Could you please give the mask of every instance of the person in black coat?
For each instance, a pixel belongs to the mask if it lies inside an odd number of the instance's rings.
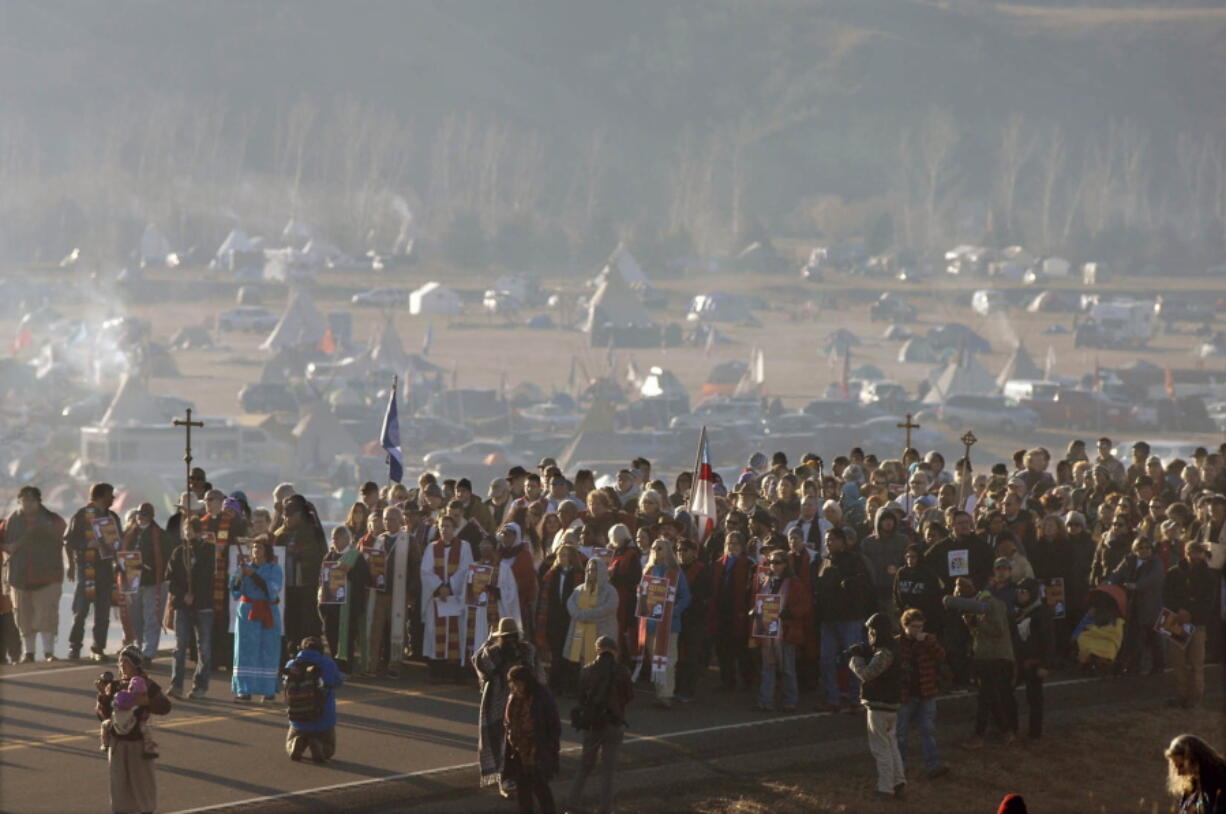
[[[1041,594],[1038,582],[1030,577],[1018,581],[1016,592],[1016,609],[1012,632],[1015,660],[1018,670],[1019,678],[1025,687],[1029,716],[1028,738],[1037,739],[1042,735],[1044,707],[1043,682],[1052,663],[1054,646],[1052,613]]]
[[[942,613],[941,598],[943,594],[940,577],[922,562],[922,548],[915,543],[907,547],[904,556],[904,565],[894,574],[893,589],[894,602],[899,614],[910,608],[919,609],[924,615],[926,632],[939,636]]]
[[[1167,705],[1189,708],[1196,706],[1202,698],[1204,689],[1204,667],[1207,627],[1213,619],[1216,594],[1219,587],[1219,576],[1208,567],[1208,551],[1206,543],[1192,542],[1185,547],[1185,556],[1168,570],[1163,587],[1163,606],[1175,613],[1178,623],[1193,626],[1183,647],[1173,641],[1168,648],[1174,674],[1176,694]]]
[[[864,620],[876,610],[876,593],[865,562],[859,553],[848,548],[846,536],[841,528],[833,527],[826,533],[827,555],[818,568],[814,589],[816,617],[820,624],[820,655],[824,702],[818,706],[820,711],[836,711],[840,703],[840,690],[837,679],[840,654],[850,646],[864,641]],[[859,680],[853,674],[849,679],[847,704],[851,706],[860,689]]]

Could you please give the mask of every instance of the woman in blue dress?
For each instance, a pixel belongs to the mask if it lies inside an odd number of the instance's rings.
[[[276,563],[272,547],[261,537],[251,543],[250,561],[243,563],[232,583],[232,594],[236,602],[236,614],[232,689],[237,701],[248,701],[254,696],[262,696],[265,701],[275,700],[279,682],[279,672],[282,644],[282,624],[279,595],[283,582],[283,569]]]

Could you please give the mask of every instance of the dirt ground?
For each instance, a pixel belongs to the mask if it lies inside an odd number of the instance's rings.
[[[908,814],[959,813],[992,814],[1006,793],[1021,793],[1031,814],[1156,814],[1173,810],[1165,789],[1166,762],[1161,752],[1175,735],[1193,730],[1221,746],[1226,719],[1220,712],[1165,710],[1131,710],[1127,717],[1104,714],[1086,718],[1077,727],[1038,743],[1007,748],[993,745],[973,753],[953,747],[950,734],[937,731],[951,775],[935,780],[916,779],[908,784],[906,801],[883,800],[874,796],[875,768],[866,748],[862,756],[834,767],[790,767],[767,776],[759,774],[730,775],[722,782],[704,783],[702,788],[669,790],[668,810],[717,814],[875,814],[886,811]],[[653,814],[660,810],[659,801],[636,795],[618,809],[637,814]],[[1042,752],[1043,760],[1027,759],[1027,752]]]

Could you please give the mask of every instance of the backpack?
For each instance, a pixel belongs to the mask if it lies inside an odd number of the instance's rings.
[[[296,723],[303,723],[315,721],[322,717],[324,707],[325,691],[318,667],[306,661],[295,660],[287,670],[285,680],[285,695],[289,721]]]

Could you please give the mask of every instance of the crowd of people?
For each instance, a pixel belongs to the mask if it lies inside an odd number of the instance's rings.
[[[271,507],[251,507],[244,493],[215,490],[199,469],[164,527],[148,502],[120,517],[112,510],[114,488],[100,482],[68,523],[43,506],[37,486],[24,487],[0,537],[12,607],[4,637],[7,658],[53,660],[62,580],[76,581],[68,659],[80,659],[92,611],[91,657],[105,662],[112,604],[118,604],[126,653],[145,666],[157,657],[162,627],[176,634],[168,697],[201,697],[214,670],[226,670],[236,702],[273,701],[302,642],[315,641],[342,675],[397,676],[407,659],[425,660],[430,682],[481,682],[481,781],[549,807],[534,773],[523,771],[531,746],[512,738],[516,726],[540,733],[556,696],[599,697],[618,722],[595,728],[584,778],[603,749],[609,782],[619,740],[603,730],[621,727],[634,682],[647,689],[661,713],[714,692],[747,692],[762,712],[793,713],[804,690],[818,690],[820,711],[865,714],[883,796],[905,795],[909,734],[918,729],[925,774],[945,774],[935,735],[935,697],[944,690],[978,693],[976,724],[962,746],[982,749],[991,726],[1006,745],[1019,737],[1016,686],[1024,685],[1029,739],[1043,736],[1043,681],[1059,666],[1110,675],[1174,671],[1170,705],[1193,708],[1203,698],[1205,656],[1220,657],[1226,547],[1226,447],[1163,463],[1138,441],[1127,463],[1113,456],[1111,439],[1101,438],[1094,453],[1075,440],[1060,458],[1044,448],[1025,450],[983,472],[908,448],[899,459],[881,459],[856,447],[827,465],[817,455],[755,454],[732,484],[708,473],[716,510],[709,524],[690,509],[697,473],[683,471],[670,484],[656,478],[649,461],[639,457],[602,487],[589,470],[565,473],[548,457],[533,472],[517,465],[491,483],[483,500],[467,479],[445,480],[424,471],[413,485],[365,483],[345,522],[326,532],[313,506],[288,483],[276,487]],[[616,675],[606,664],[627,670],[627,687],[608,697]],[[323,760],[336,748],[334,741],[311,751]],[[551,701],[516,702],[539,690]],[[186,693],[188,657],[196,664]],[[602,777],[602,805],[611,790]]]

